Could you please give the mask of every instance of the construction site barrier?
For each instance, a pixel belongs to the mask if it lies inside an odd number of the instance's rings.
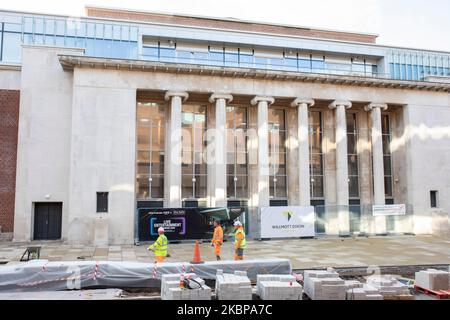
[[[161,284],[161,278],[163,274],[169,274],[189,272],[195,272],[200,278],[214,280],[218,269],[222,269],[226,273],[234,273],[234,271],[246,271],[251,281],[256,281],[257,274],[292,274],[291,262],[287,259],[262,259],[260,260],[226,261],[215,261],[198,264],[192,264],[188,262],[172,263],[150,263],[115,261],[66,261],[50,262],[46,260],[34,260],[23,263],[0,266],[0,291],[48,291],[77,290],[89,288],[158,288]]]

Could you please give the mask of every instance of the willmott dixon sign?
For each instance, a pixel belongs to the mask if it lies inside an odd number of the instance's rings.
[[[291,238],[314,237],[315,235],[314,221],[315,217],[314,211],[314,207],[306,206],[303,207],[299,206],[294,206],[290,207],[265,207],[261,208],[261,238]]]

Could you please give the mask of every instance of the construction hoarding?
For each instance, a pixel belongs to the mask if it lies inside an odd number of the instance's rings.
[[[245,208],[138,208],[139,227],[139,241],[148,241],[155,240],[158,236],[158,227],[164,227],[165,233],[169,240],[186,240],[209,239],[212,237],[214,220],[220,220],[224,229],[225,234],[232,232],[232,225],[234,220],[242,216],[245,212]]]

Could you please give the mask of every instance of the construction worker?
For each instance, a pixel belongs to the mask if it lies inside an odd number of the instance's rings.
[[[217,261],[221,260],[220,253],[221,255],[221,247],[223,243],[223,230],[220,224],[220,221],[216,220],[214,222],[214,230],[213,237],[211,242],[211,246],[215,247],[214,251]]]
[[[165,231],[163,227],[159,227],[158,230],[159,237],[157,239],[153,244],[149,246],[147,250],[149,251],[153,251],[155,255],[156,261],[156,263],[160,263],[164,261],[167,255],[168,256],[169,256],[167,252],[168,244],[168,240],[164,233],[165,233]]]
[[[246,247],[246,238],[244,229],[241,222],[237,220],[234,224],[235,230],[235,253],[234,260],[243,260],[243,252]]]

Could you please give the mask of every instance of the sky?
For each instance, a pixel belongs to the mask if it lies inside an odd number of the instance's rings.
[[[0,9],[27,11],[60,14],[74,16],[85,16],[84,8],[85,4],[122,8],[173,13],[190,14],[220,17],[229,17],[246,20],[277,23],[320,28],[379,34],[378,44],[427,49],[450,51],[450,0],[298,0],[124,0],[0,0]]]

